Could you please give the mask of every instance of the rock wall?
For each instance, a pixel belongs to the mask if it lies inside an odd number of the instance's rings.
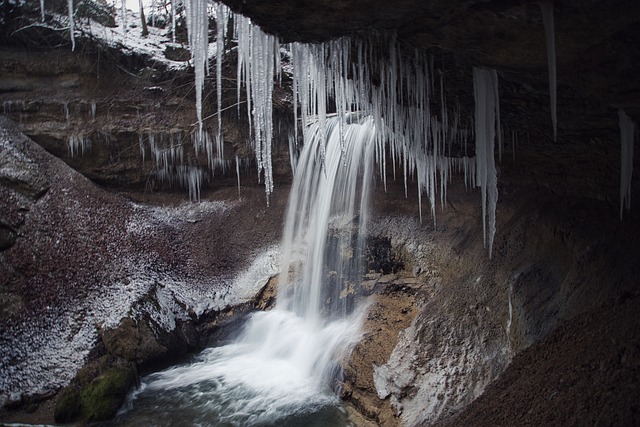
[[[624,325],[634,331],[639,321],[629,313],[640,303],[637,282],[639,254],[628,239],[640,233],[638,213],[634,211],[623,223],[616,219],[616,208],[612,204],[566,195],[558,196],[541,189],[534,191],[511,180],[501,186],[493,260],[483,246],[480,216],[480,195],[456,183],[449,189],[447,206],[436,214],[435,226],[430,218],[421,225],[416,215],[417,201],[413,197],[403,200],[396,188],[376,197],[376,218],[370,229],[371,235],[390,239],[395,256],[403,260],[404,268],[394,278],[378,279],[364,338],[347,362],[345,399],[376,425],[475,425],[476,416],[487,425],[516,424],[523,420],[590,419],[595,416],[587,404],[610,387],[610,380],[594,381],[581,370],[576,358],[595,360],[607,353],[605,372],[627,371],[627,376],[618,375],[619,387],[637,391],[637,365],[614,355],[627,353],[637,340],[616,340],[608,354],[599,344],[590,352],[590,330],[577,331],[576,319],[599,319],[598,327],[612,331]],[[554,365],[544,362],[548,375],[570,375],[580,394],[565,393],[556,397],[552,408],[535,399],[544,399],[537,389],[525,389],[522,363],[528,363],[526,370],[544,376],[534,357],[554,354]],[[606,400],[606,417],[630,422],[636,419],[630,399]],[[478,400],[483,404],[470,404],[485,393],[495,396],[499,387],[500,398],[517,404],[521,411],[530,403],[536,412],[515,415],[504,402],[494,411],[489,397]],[[575,334],[565,346],[557,336],[567,328]],[[504,164],[502,172],[516,175],[523,172]],[[512,384],[500,379],[505,375],[517,383]],[[568,354],[565,360],[560,355],[561,350]]]
[[[177,190],[189,195],[184,174],[191,171],[197,172],[203,190],[232,186],[237,182],[236,161],[237,155],[242,184],[254,185],[259,182],[254,153],[250,149],[250,136],[245,102],[236,107],[235,60],[232,54],[225,64],[225,95],[223,106],[223,154],[219,159],[216,151],[217,117],[215,109],[215,89],[210,81],[206,88],[204,109],[205,129],[211,141],[213,154],[210,159],[204,146],[195,151],[193,141],[197,129],[192,71],[187,67],[168,69],[166,65],[136,54],[122,59],[123,53],[103,45],[104,41],[83,39],[84,52],[75,53],[65,49],[45,50],[7,46],[0,48],[0,101],[3,106],[3,113],[18,123],[22,131],[50,152],[96,183],[110,188],[155,191]],[[287,107],[286,97],[281,87],[276,95],[277,130],[282,133],[274,147],[274,173],[280,183],[291,182],[286,138],[292,119],[281,111]]]

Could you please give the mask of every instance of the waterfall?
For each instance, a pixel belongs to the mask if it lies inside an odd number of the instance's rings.
[[[237,339],[225,345],[206,350],[190,363],[153,374],[143,379],[141,386],[129,403],[129,412],[143,418],[147,424],[172,425],[171,415],[178,407],[182,422],[186,418],[195,425],[346,425],[346,416],[337,409],[340,363],[359,339],[364,305],[356,306],[368,205],[377,133],[373,117],[352,114],[345,117],[335,117],[309,124],[298,160],[290,196],[282,246],[282,256],[277,303],[273,310],[251,314]],[[136,421],[125,413],[117,421],[118,425],[135,425]]]
[[[315,323],[320,323],[323,317],[333,319],[344,317],[347,310],[345,295],[351,293],[360,273],[358,261],[361,257],[366,224],[369,189],[372,178],[374,144],[377,135],[372,117],[367,117],[358,124],[356,115],[351,115],[345,131],[341,125],[341,117],[334,117],[323,122],[319,120],[309,126],[305,134],[305,144],[299,158],[290,197],[283,242],[283,257],[279,293],[279,306]],[[330,286],[325,286],[328,271],[331,275]],[[292,273],[293,280],[289,280],[287,272]]]

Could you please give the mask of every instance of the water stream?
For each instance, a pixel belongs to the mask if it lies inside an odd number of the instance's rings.
[[[365,308],[357,295],[361,264],[376,133],[372,119],[353,117],[345,122],[333,118],[322,124],[311,124],[297,163],[284,233],[280,280],[276,307],[269,311],[252,314],[237,338],[230,343],[205,350],[187,362],[142,378],[140,387],[129,398],[125,407],[114,422],[118,425],[194,426],[327,426],[347,426],[349,422],[337,396],[341,375],[340,363],[360,337],[361,321]]]

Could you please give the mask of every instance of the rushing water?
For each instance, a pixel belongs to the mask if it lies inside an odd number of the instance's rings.
[[[118,425],[194,426],[344,426],[349,424],[336,393],[339,389],[341,369],[339,364],[359,338],[364,307],[355,305],[359,278],[371,175],[375,129],[372,120],[354,118],[352,123],[340,123],[338,119],[312,125],[296,166],[284,235],[281,278],[276,307],[270,311],[252,314],[237,339],[230,343],[206,350],[188,362],[144,377],[139,388],[130,397],[124,409],[114,422]]]

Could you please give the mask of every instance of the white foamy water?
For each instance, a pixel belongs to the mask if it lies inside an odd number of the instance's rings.
[[[239,339],[226,345],[205,350],[192,361],[145,377],[140,387],[131,397],[129,405],[116,421],[116,425],[136,425],[141,422],[157,426],[190,425],[212,426],[225,425],[241,426],[286,425],[348,425],[346,417],[339,407],[335,380],[339,371],[338,363],[360,336],[358,313],[339,321],[332,322],[321,328],[290,312],[278,309],[252,315]]]

